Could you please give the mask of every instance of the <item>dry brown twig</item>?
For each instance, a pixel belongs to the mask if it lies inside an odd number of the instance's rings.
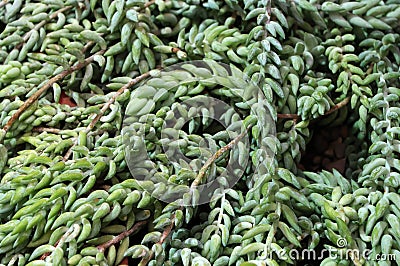
[[[59,134],[62,130],[55,128],[38,127],[34,128],[33,127],[32,131],[35,132],[41,133],[44,132],[56,134]]]
[[[118,243],[125,238],[136,232],[138,230],[144,225],[148,223],[148,220],[137,222],[133,227],[128,230],[123,232],[109,241],[106,242],[96,247],[99,251],[104,253],[105,250],[111,246]],[[64,243],[66,239],[70,234],[72,232],[68,231],[54,244],[55,247],[62,246]],[[40,258],[40,260],[43,260],[51,254],[49,253],[44,253]]]
[[[12,116],[3,128],[4,132],[6,133],[12,126],[22,113],[37,100],[38,100],[41,95],[45,92],[55,83],[69,75],[75,71],[79,70],[86,66],[94,61],[94,57],[97,55],[101,55],[106,51],[102,50],[91,56],[87,58],[82,62],[80,62],[77,64],[63,71],[59,74],[55,76],[52,78],[47,82],[35,93],[29,98],[24,103]]]
[[[299,115],[295,114],[277,114],[277,117],[283,119],[299,119],[300,117]]]
[[[264,38],[268,37],[268,32],[267,27],[269,23],[270,25],[271,19],[271,15],[272,11],[271,4],[272,0],[267,0],[265,14],[266,18],[267,18],[265,23]]]
[[[332,113],[348,104],[349,100],[350,102],[350,97],[346,97],[346,98],[334,106],[323,115],[327,115]]]
[[[86,135],[87,134],[94,128],[96,124],[105,113],[115,101],[118,96],[119,96],[127,90],[134,85],[150,76],[150,71],[149,71],[133,79],[118,90],[102,108],[99,113],[95,116],[91,122],[87,127],[85,130]],[[72,148],[78,144],[78,139],[76,138],[73,144],[67,152],[63,158],[63,161],[67,161],[70,156],[72,153]]]
[[[82,51],[83,55],[91,46],[95,44],[95,42],[91,41],[89,42],[83,47]],[[102,35],[100,34],[99,34],[100,36]]]
[[[167,226],[168,227],[164,230],[160,239],[157,243],[158,244],[162,245],[167,238],[171,232],[174,226],[174,222],[175,216],[174,213],[171,217],[171,224]],[[153,251],[149,251],[151,252],[140,261],[139,266],[143,266],[147,265],[154,255],[154,253]]]
[[[56,11],[50,15],[48,19],[44,20],[39,23],[33,28],[23,36],[23,41],[16,46],[15,49],[20,49],[25,42],[27,42],[34,31],[38,31],[41,28],[49,21],[57,17],[58,15],[59,14],[64,12],[72,8],[72,6],[66,6]]]
[[[350,102],[350,97],[346,97],[345,99],[338,103],[325,113],[324,114],[323,116],[330,114],[343,107],[348,104],[349,100]],[[300,119],[300,116],[296,114],[278,114],[277,116],[278,118],[287,119],[293,119],[297,120]]]
[[[152,0],[148,2],[144,4],[144,6],[140,9],[144,9],[148,7],[149,7],[157,1],[154,0]]]
[[[92,46],[96,44],[95,42],[91,41],[90,41],[83,47],[82,52],[83,54]],[[103,33],[99,33],[99,36],[103,36],[105,34]]]
[[[62,247],[69,236],[70,236],[73,230],[74,232],[77,228],[79,231],[79,226],[76,224],[75,224],[71,226],[73,227],[68,228],[70,229],[66,231],[59,240],[56,241],[54,245],[55,248]],[[42,255],[39,260],[44,260],[52,253],[48,252]]]
[[[137,222],[132,228],[128,230],[123,232],[109,241],[106,242],[96,247],[101,252],[103,252],[108,248],[113,245],[118,243],[125,238],[136,232],[138,230],[144,225],[148,223],[148,220],[144,220],[144,221]]]
[[[4,6],[8,3],[8,0],[4,0],[0,2],[0,8]]]
[[[62,134],[64,130],[55,128],[40,127],[36,127],[32,129],[32,132],[43,133],[43,132],[57,134]],[[88,136],[93,136],[100,135],[106,132],[110,132],[106,130],[95,130],[97,131],[93,131],[89,133],[88,132]]]
[[[201,182],[205,175],[207,170],[212,164],[214,162],[220,157],[227,151],[232,149],[247,133],[247,132],[251,127],[252,126],[248,126],[245,131],[244,131],[240,134],[237,136],[230,142],[225,146],[219,149],[213,156],[209,158],[200,170],[198,174],[195,179],[191,185],[191,190],[195,189]]]

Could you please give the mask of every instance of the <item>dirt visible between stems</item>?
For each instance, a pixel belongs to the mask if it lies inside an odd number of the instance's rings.
[[[340,172],[343,176],[346,168],[346,160],[345,151],[346,147],[345,140],[348,136],[348,127],[345,125],[329,128],[315,128],[311,141],[308,144],[306,150],[302,156],[302,159],[298,166],[301,170],[317,172],[323,170],[332,171],[333,168]]]

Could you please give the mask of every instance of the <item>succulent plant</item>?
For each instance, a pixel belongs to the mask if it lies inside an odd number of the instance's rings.
[[[40,1],[2,0],[0,8],[0,265],[118,265],[128,257],[131,265],[304,265],[304,259],[297,254],[318,254],[320,265],[383,265],[400,264],[400,163],[399,159],[400,83],[400,3],[395,0],[324,1],[314,0],[187,0],[89,0],[66,0]],[[345,142],[346,170],[312,171],[299,167],[316,131],[316,125],[329,131],[332,126],[345,125],[350,132]],[[328,249],[330,257],[320,254]]]

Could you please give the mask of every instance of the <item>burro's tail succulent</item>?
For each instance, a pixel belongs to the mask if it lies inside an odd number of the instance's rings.
[[[316,0],[187,0],[75,0],[37,1],[1,0],[0,6],[0,265],[217,265],[400,265],[400,105],[400,3],[395,0],[320,1]],[[315,134],[332,134],[334,126],[341,126],[349,133],[339,141],[344,151],[325,152],[327,158],[314,158]],[[343,154],[342,166],[328,169],[310,168],[308,161],[328,161],[339,153]]]

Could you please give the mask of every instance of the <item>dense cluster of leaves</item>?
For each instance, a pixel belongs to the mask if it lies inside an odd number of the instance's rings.
[[[295,265],[302,260],[281,255],[296,249],[330,249],[343,256],[325,258],[320,265],[391,265],[392,260],[374,260],[379,256],[392,254],[400,265],[400,143],[398,139],[400,132],[400,46],[400,4],[395,0],[326,1],[312,0],[154,0],[49,0],[41,1],[3,0],[0,4],[0,170],[0,265],[117,265],[128,256],[132,265]],[[297,166],[313,132],[310,121],[329,126],[347,124],[351,129],[346,151],[347,165],[345,176],[336,171],[309,172],[299,170]],[[193,111],[203,115],[169,134],[177,137],[172,141],[164,139],[159,129],[167,120],[178,124],[192,112],[185,101],[194,98],[205,103]],[[214,126],[208,117],[215,111],[205,96],[218,98],[231,106],[218,118],[230,126],[222,129]],[[210,202],[200,205],[197,189],[203,175],[216,178],[217,186],[209,194]],[[248,163],[241,171],[241,177],[232,188],[226,170],[229,158]],[[189,160],[171,164],[161,145],[179,148]],[[230,143],[238,135],[231,135],[241,126],[248,130],[249,150],[240,142]],[[146,135],[140,139],[123,133],[127,127]],[[145,147],[149,159],[137,158],[135,152]],[[207,161],[225,147],[227,151],[208,166]],[[369,249],[369,259],[354,255]],[[150,174],[148,181],[135,177]],[[204,141],[211,149],[202,149]],[[179,63],[178,69],[167,67]]]

